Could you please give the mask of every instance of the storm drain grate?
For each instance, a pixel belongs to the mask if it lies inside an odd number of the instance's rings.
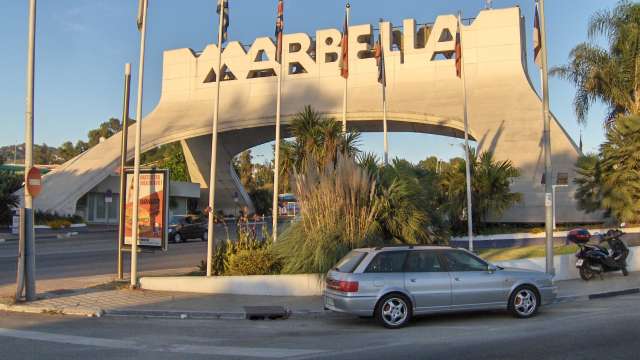
[[[285,319],[289,317],[290,311],[283,306],[244,306],[245,314],[245,318],[249,320],[263,320],[268,319],[272,320],[281,319]]]

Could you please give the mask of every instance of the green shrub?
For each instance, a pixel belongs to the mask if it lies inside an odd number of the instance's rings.
[[[54,213],[39,211],[35,210],[35,225],[45,225],[52,226],[48,223],[56,221],[65,221],[71,224],[77,224],[84,223],[84,219],[78,215],[60,215],[54,212]]]
[[[71,221],[64,219],[53,219],[55,220],[50,220],[46,222],[46,225],[53,229],[57,229],[68,228],[72,225]]]
[[[270,247],[265,247],[261,248],[240,250],[233,254],[229,257],[227,269],[224,274],[227,275],[265,275],[278,274],[282,268],[282,264]]]

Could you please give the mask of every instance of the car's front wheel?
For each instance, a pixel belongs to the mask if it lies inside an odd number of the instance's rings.
[[[531,286],[523,286],[516,289],[511,296],[509,303],[509,309],[515,317],[522,318],[529,318],[537,313],[540,303],[540,298],[537,292]]]
[[[174,236],[174,242],[177,243],[182,243],[184,240],[181,234],[179,233],[175,233]]]
[[[405,326],[410,320],[412,316],[412,309],[410,301],[404,295],[392,293],[384,296],[378,303],[375,310],[375,316],[378,322],[387,328],[394,329]]]

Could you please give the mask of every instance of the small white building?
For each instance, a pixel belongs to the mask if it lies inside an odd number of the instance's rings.
[[[110,175],[104,180],[79,199],[76,206],[76,214],[82,217],[87,223],[94,224],[118,224],[119,212],[119,199],[120,177],[117,175]],[[195,183],[176,181],[171,181],[169,191],[169,216],[176,215],[186,215],[190,209],[196,209],[200,195],[200,186]]]

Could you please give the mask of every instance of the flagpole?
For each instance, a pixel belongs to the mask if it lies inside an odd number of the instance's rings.
[[[280,32],[277,36],[276,53],[276,60],[279,60],[279,68],[277,78],[276,120],[275,127],[274,172],[273,202],[272,205],[272,237],[274,244],[277,240],[278,203],[279,181],[280,149],[280,145],[281,103],[282,82],[283,72],[282,42],[284,28],[283,27],[283,18],[279,18],[283,15],[283,10],[280,6],[284,6],[280,0],[278,6],[278,18],[280,22],[275,25],[280,27]]]
[[[216,92],[213,119],[212,128],[212,138],[210,170],[209,199],[209,206],[210,210],[208,214],[207,245],[207,267],[206,276],[212,276],[213,264],[213,253],[215,242],[215,196],[216,180],[217,158],[217,150],[220,92],[221,83],[224,74],[221,73],[222,61],[221,63],[223,34],[223,22],[225,10],[223,1],[220,1],[218,36],[216,74]]]
[[[343,132],[347,132],[347,111],[348,89],[348,77],[344,77],[343,101],[342,124],[342,128]],[[342,35],[347,37],[350,17],[350,4],[351,3],[347,2],[346,7],[346,33]],[[348,60],[348,54],[347,56],[347,62]],[[348,64],[347,67],[348,69]]]
[[[383,121],[384,143],[384,164],[387,165],[389,164],[388,159],[388,136],[387,113],[386,90],[386,85],[382,85],[383,89],[382,88],[383,98]]]
[[[130,276],[130,284],[132,288],[137,287],[137,265],[139,226],[139,183],[140,171],[141,139],[142,111],[144,69],[145,49],[147,14],[148,0],[140,0],[142,6],[139,13],[141,22],[140,27],[140,52],[138,76],[137,102],[136,117],[136,129],[134,159],[134,178],[132,203],[132,228]]]
[[[550,138],[550,115],[549,106],[547,56],[546,37],[544,7],[544,0],[538,0],[539,8],[539,14],[541,46],[541,64],[543,100],[543,121],[544,127],[543,138],[545,169],[544,177],[545,179],[545,226],[546,252],[546,272],[551,275],[555,274],[554,264],[553,233],[553,210],[552,181],[551,149]]]
[[[460,60],[462,84],[463,90],[463,95],[464,127],[464,138],[465,162],[466,190],[467,200],[468,238],[469,244],[468,246],[470,251],[474,251],[473,236],[473,221],[472,210],[471,173],[470,154],[468,130],[468,115],[467,92],[464,55]],[[460,11],[458,17],[458,28],[461,34],[462,30],[462,24],[461,20],[462,14]],[[462,37],[460,34],[460,41],[461,53],[465,54],[462,50]]]
[[[124,206],[126,199],[125,195],[126,191],[126,173],[125,171],[126,165],[128,144],[127,146],[128,137],[130,89],[131,77],[131,64],[126,62],[125,66],[124,87],[122,124],[121,137],[121,151],[120,174],[120,183],[119,206],[120,207],[118,236],[117,239],[118,243],[117,247],[118,251],[117,262],[117,280],[123,280],[123,255],[122,246],[124,242],[126,218],[126,206]]]
[[[380,55],[382,63],[382,67],[383,79],[382,83],[383,117],[383,132],[384,164],[387,165],[389,164],[388,157],[388,133],[387,114],[386,91],[386,61],[384,57],[384,45],[382,39],[382,23],[383,19],[380,19],[379,28],[379,37]]]
[[[272,232],[273,242],[277,242],[277,235],[278,203],[279,180],[280,150],[280,137],[281,109],[281,99],[282,75],[283,67],[281,58],[278,72],[277,91],[276,114],[275,148],[274,161],[274,186],[273,197],[272,220]]]

